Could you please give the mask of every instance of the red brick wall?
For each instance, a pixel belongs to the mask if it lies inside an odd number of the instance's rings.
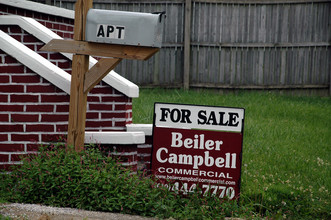
[[[25,66],[20,63],[13,57],[0,50],[0,169],[7,169],[10,164],[19,163],[19,156],[23,154],[27,154],[35,151],[39,143],[55,141],[59,141],[59,136],[63,136],[67,132],[69,104],[70,96]],[[88,94],[88,100],[86,126],[86,131],[122,131],[126,130],[125,125],[132,122],[132,100],[118,91],[106,84],[102,82]],[[71,74],[71,61],[59,53],[47,52],[42,52],[38,50],[45,44],[36,38],[16,25],[0,25],[0,29],[25,45],[64,70]],[[73,20],[12,7],[0,4],[0,14],[9,14],[20,15],[34,18],[42,24],[44,24],[63,38],[72,38],[73,34]]]
[[[18,15],[33,18],[37,21],[45,26],[60,36],[67,39],[71,39],[73,38],[73,34],[74,20],[72,19],[56,16],[51,15],[37,12],[14,7],[2,4],[0,4],[0,15]]]
[[[152,150],[152,146],[153,140],[152,136],[145,136],[145,144],[137,145],[137,152],[138,164],[138,168],[141,170],[145,170],[143,169],[150,170],[151,168],[151,164]]]

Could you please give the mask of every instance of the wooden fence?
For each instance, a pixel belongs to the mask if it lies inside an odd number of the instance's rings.
[[[228,88],[233,89],[241,88],[256,89],[278,89],[297,88],[318,89],[331,92],[330,86],[331,76],[331,52],[330,48],[331,36],[331,2],[326,0],[200,0],[94,0],[94,8],[143,12],[166,11],[167,16],[164,28],[163,46],[159,53],[147,61],[124,61],[117,67],[116,71],[126,78],[141,86],[190,87]],[[75,0],[54,0],[57,6],[73,9]]]

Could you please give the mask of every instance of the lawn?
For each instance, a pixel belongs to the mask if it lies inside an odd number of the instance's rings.
[[[331,199],[330,195],[331,185],[331,97],[308,97],[283,95],[266,91],[260,92],[239,92],[224,94],[205,90],[197,91],[169,90],[161,89],[141,89],[139,98],[133,100],[133,123],[153,123],[153,102],[164,102],[233,107],[245,107],[245,121],[243,151],[242,184],[241,192],[246,204],[250,202],[256,207],[256,211],[264,215],[268,213],[278,214],[283,217],[306,216],[314,217],[331,218]]]
[[[139,98],[133,100],[133,123],[152,123],[154,102],[162,102],[245,108],[245,118],[241,183],[241,196],[239,202],[220,200],[216,197],[203,197],[198,193],[192,194],[182,197],[163,188],[157,188],[152,180],[141,175],[132,175],[132,172],[119,167],[118,163],[94,147],[90,147],[79,153],[64,148],[63,144],[41,148],[40,153],[26,158],[24,164],[9,174],[0,173],[0,202],[13,202],[43,204],[53,206],[79,208],[88,210],[116,212],[169,219],[222,219],[226,216],[231,217],[241,217],[247,219],[331,219],[331,168],[331,97],[321,97],[288,96],[265,91],[259,92],[242,91],[224,94],[206,90],[194,91],[155,89],[141,89]]]

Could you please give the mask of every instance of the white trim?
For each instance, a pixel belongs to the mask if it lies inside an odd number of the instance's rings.
[[[142,132],[85,132],[85,143],[107,144],[144,144],[145,142],[145,134]]]
[[[54,6],[47,5],[35,2],[23,0],[0,0],[0,3],[14,7],[30,10],[35,11],[42,13],[49,14],[53,15],[67,18],[72,19],[74,19],[74,11],[72,10],[61,8]]]
[[[145,133],[146,136],[152,136],[153,125],[151,124],[128,124],[127,126],[126,124],[127,131],[133,132],[137,131],[141,131]]]
[[[70,74],[69,74],[50,62],[46,59],[37,53],[16,40],[7,34],[0,30],[0,45],[2,50],[13,57],[26,66],[41,76],[60,88],[60,89],[69,94],[70,94],[70,84],[71,78]]]
[[[46,43],[53,39],[62,39],[62,38],[52,31],[32,18],[25,17],[16,15],[1,15],[0,18],[0,24],[5,25],[18,25],[23,29],[31,34],[43,42]]]
[[[139,96],[139,87],[135,84],[123,77],[119,75],[119,74],[112,70],[113,71],[110,71],[108,75],[106,75],[103,79],[103,81],[117,90],[121,92],[127,96],[133,98],[138,98]],[[97,62],[94,58],[90,57],[90,63],[95,61],[96,64]]]
[[[35,20],[31,18],[14,15],[2,15],[0,18],[0,24],[5,25],[19,25],[23,29],[31,34],[46,44],[53,39],[62,39],[62,38]],[[112,70],[109,74],[104,77],[103,81],[109,85],[127,96],[132,98],[139,97],[139,87],[135,84],[126,79],[118,74]],[[97,60],[90,56],[90,68],[97,63]],[[72,54],[61,53],[69,59],[72,60]],[[57,83],[55,85],[60,87]],[[70,85],[68,90],[70,91]]]

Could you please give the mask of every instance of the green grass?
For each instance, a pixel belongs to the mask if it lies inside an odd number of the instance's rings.
[[[245,107],[245,121],[243,151],[242,184],[241,192],[246,203],[250,203],[256,207],[256,212],[266,216],[270,212],[272,216],[277,215],[293,217],[298,215],[302,218],[314,217],[331,218],[331,198],[330,194],[331,188],[331,97],[316,97],[290,96],[267,92],[241,92],[226,94],[221,94],[210,91],[191,91],[156,89],[141,89],[139,99],[133,99],[133,123],[152,123],[154,102],[162,102],[194,104],[235,107]]]
[[[156,188],[153,181],[140,175],[133,175],[97,149],[91,148],[80,153],[69,151],[61,146],[52,146],[50,151],[44,148],[39,154],[25,158],[25,163],[10,174],[0,174],[0,202],[12,202],[33,203],[64,207],[70,207],[91,210],[118,212],[163,218],[186,219],[222,219],[226,216],[241,217],[248,219],[331,219],[330,193],[331,189],[331,97],[295,97],[266,92],[241,92],[226,94],[220,94],[209,91],[192,91],[153,89],[142,89],[139,98],[133,100],[134,123],[152,123],[154,102],[164,102],[234,107],[245,107],[245,124],[243,149],[241,198],[238,203],[224,200],[220,201],[215,197],[202,197],[196,193],[183,198],[163,188]]]

